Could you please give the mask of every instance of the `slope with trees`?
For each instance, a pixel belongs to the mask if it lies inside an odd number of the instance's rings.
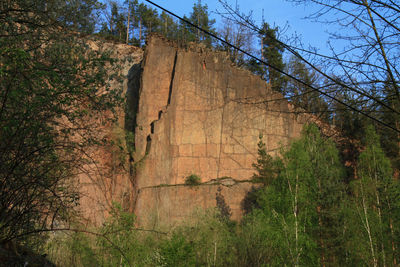
[[[120,92],[119,88],[108,88],[106,81],[113,61],[105,54],[90,49],[84,39],[79,38],[70,31],[80,29],[84,30],[94,23],[86,13],[81,14],[72,8],[81,8],[90,4],[89,10],[95,11],[97,2],[77,2],[75,7],[68,1],[47,1],[46,5],[37,5],[37,1],[27,1],[6,1],[1,4],[0,19],[0,110],[0,242],[17,239],[22,239],[58,227],[70,218],[72,209],[79,203],[75,176],[83,171],[83,165],[90,161],[86,154],[88,146],[99,145],[104,142],[95,130],[101,118],[106,122],[104,111],[111,111],[121,104]],[[76,17],[71,18],[66,11],[74,13]],[[103,88],[104,93],[99,94],[99,88]],[[64,10],[65,4],[72,9]]]

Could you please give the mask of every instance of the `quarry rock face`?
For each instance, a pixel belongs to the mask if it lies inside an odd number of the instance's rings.
[[[129,159],[126,151],[122,151],[119,147],[126,147],[126,124],[125,120],[127,112],[121,107],[117,112],[118,123],[102,123],[112,116],[111,112],[103,114],[94,125],[99,125],[93,130],[97,132],[99,139],[104,138],[116,144],[109,143],[105,146],[100,145],[91,147],[86,153],[88,162],[79,173],[77,186],[80,194],[79,217],[89,226],[93,225],[100,226],[106,219],[109,215],[109,213],[115,203],[119,203],[126,208],[133,211],[133,201],[134,191],[129,170]],[[141,64],[143,56],[143,50],[129,45],[89,41],[88,42],[89,47],[97,51],[102,51],[108,53],[118,62],[113,66],[107,66],[110,70],[109,84],[111,88],[117,89],[126,92],[129,85],[129,81],[135,81],[134,77],[138,76],[136,72],[136,66]],[[110,75],[118,76],[125,81],[122,83]],[[105,88],[99,88],[99,93],[103,92]]]
[[[192,214],[193,210],[216,207],[216,194],[219,189],[226,203],[231,209],[233,219],[239,219],[242,215],[241,202],[253,185],[251,178],[254,172],[252,165],[257,160],[257,144],[261,134],[269,153],[273,155],[279,152],[280,147],[288,144],[291,139],[299,137],[303,126],[311,117],[296,113],[292,105],[285,100],[282,95],[271,90],[265,81],[247,71],[234,66],[224,52],[215,52],[200,46],[181,47],[158,36],[151,36],[148,41],[140,72],[140,81],[133,77],[128,92],[131,125],[135,125],[135,152],[133,158],[134,171],[131,178],[134,190],[134,208],[139,224],[155,227],[165,225],[173,225]],[[201,178],[201,184],[197,186],[185,185],[185,178],[193,174]]]
[[[154,34],[148,40],[145,52],[132,46],[109,44],[106,48],[119,61],[117,70],[110,71],[124,78],[123,88],[126,98],[126,106],[117,111],[118,122],[99,127],[98,132],[100,136],[112,141],[108,146],[93,147],[87,154],[96,161],[87,165],[79,177],[80,207],[81,217],[87,219],[87,225],[102,225],[116,201],[125,209],[137,214],[137,224],[149,228],[171,227],[191,217],[197,211],[217,207],[217,194],[219,203],[229,207],[232,219],[239,220],[243,214],[244,199],[249,191],[258,185],[250,181],[255,171],[252,165],[257,159],[257,144],[261,135],[269,154],[276,155],[282,146],[288,145],[291,140],[300,136],[303,125],[310,120],[320,124],[318,120],[297,110],[279,93],[272,91],[265,81],[249,72],[233,65],[225,53],[216,52],[199,45],[180,46]],[[201,180],[197,185],[186,184],[186,179],[193,174]],[[122,86],[117,81],[110,79],[111,86]],[[94,45],[94,50],[104,48]],[[332,128],[319,126],[323,130]],[[335,133],[327,133],[330,137]]]

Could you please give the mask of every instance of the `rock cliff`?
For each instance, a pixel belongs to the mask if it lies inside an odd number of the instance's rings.
[[[198,208],[204,209],[216,206],[216,193],[220,193],[231,210],[233,219],[239,219],[243,213],[241,205],[245,196],[254,184],[250,181],[254,171],[252,165],[257,159],[257,144],[261,134],[270,154],[276,154],[281,146],[289,144],[290,140],[299,136],[304,122],[316,120],[299,112],[278,93],[273,91],[263,80],[247,71],[234,66],[225,53],[212,51],[199,45],[180,46],[154,34],[148,40],[145,52],[128,46],[121,45],[112,47],[115,54],[121,61],[120,73],[127,78],[124,85],[127,102],[126,110],[119,110],[119,123],[101,130],[104,135],[116,141],[117,145],[124,148],[123,152],[115,146],[93,149],[92,155],[98,162],[87,167],[93,171],[80,177],[82,197],[81,202],[81,210],[86,218],[93,223],[99,225],[107,215],[113,201],[119,202],[127,209],[136,213],[139,224],[149,227],[171,226],[188,217]],[[185,178],[193,174],[201,178],[201,184],[196,186],[185,185]]]
[[[101,225],[108,216],[114,202],[118,202],[126,208],[133,211],[133,203],[134,191],[129,168],[129,156],[127,151],[126,136],[129,131],[129,126],[126,122],[126,118],[129,117],[129,112],[123,108],[116,111],[118,121],[114,123],[107,123],[103,125],[106,120],[111,117],[111,111],[98,118],[97,128],[95,129],[100,137],[109,140],[108,145],[95,145],[88,151],[84,151],[89,162],[80,171],[78,178],[78,183],[80,195],[79,216],[87,225]],[[98,50],[111,55],[116,61],[115,66],[107,66],[110,70],[110,77],[107,79],[110,87],[117,88],[125,93],[132,84],[137,81],[140,75],[137,70],[143,58],[143,50],[132,46],[121,44],[115,44],[89,40],[88,43],[91,49]],[[99,93],[103,93],[105,88],[99,88]]]
[[[242,214],[241,203],[245,195],[253,185],[250,180],[254,172],[252,165],[257,159],[257,144],[261,133],[269,154],[277,153],[280,146],[285,145],[292,139],[299,136],[303,125],[309,117],[295,113],[293,106],[286,101],[281,94],[271,90],[263,80],[247,71],[233,66],[226,54],[214,52],[200,46],[181,47],[160,37],[152,36],[148,41],[142,64],[141,80],[137,88],[131,88],[137,97],[138,102],[131,107],[135,109],[135,152],[134,159],[136,170],[134,179],[135,193],[135,211],[141,224],[154,226],[160,224],[171,225],[188,216],[197,208],[216,207],[216,194],[218,187],[222,188],[221,192],[232,211],[232,219],[238,219]],[[192,187],[185,185],[185,178],[193,173],[201,178],[202,185]]]

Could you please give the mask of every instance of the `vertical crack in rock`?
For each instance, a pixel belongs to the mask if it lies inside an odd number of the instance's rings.
[[[129,179],[131,183],[133,190],[134,199],[130,203],[130,209],[134,210],[136,204],[138,192],[137,187],[136,171],[134,159],[133,154],[136,148],[135,139],[135,131],[137,124],[137,115],[139,111],[139,101],[142,82],[141,83],[143,70],[142,67],[142,62],[138,62],[140,63],[135,64],[129,69],[127,77],[128,81],[126,94],[125,117],[124,125],[126,146],[128,151],[129,159]]]
[[[134,133],[135,131],[137,120],[137,115],[139,108],[139,101],[141,82],[142,72],[143,70],[141,66],[141,61],[140,63],[133,65],[130,69],[128,73],[128,85],[126,95],[125,118],[124,126],[125,130],[129,133]],[[135,139],[127,137],[127,145],[131,146],[132,150],[135,150]],[[130,152],[130,161],[133,161],[133,158]]]
[[[152,138],[151,140],[151,135],[148,135],[146,139],[147,143],[146,144],[145,156],[146,155],[150,152],[151,144]]]
[[[226,75],[225,73],[226,85],[226,92],[223,91],[223,101],[222,112],[221,121],[220,140],[219,151],[218,155],[217,174],[217,179],[220,175],[221,159],[221,158],[223,147],[223,136],[224,126],[225,116],[226,106],[229,102],[230,101],[228,98],[229,78],[229,73],[227,73]]]
[[[168,98],[167,105],[169,105],[171,100],[173,84],[175,75],[175,71],[177,62],[178,50],[177,50],[175,54],[174,60],[173,67],[171,75],[171,80],[169,89],[169,93]]]
[[[150,125],[150,134],[147,136],[146,141],[147,142],[146,145],[145,155],[149,154],[151,148],[151,144],[152,140],[151,135],[154,134],[155,130],[155,123],[161,119],[163,113],[163,109],[158,112],[158,119],[151,122]],[[168,98],[167,103],[165,108],[167,108],[170,103],[172,94],[172,91],[175,74],[175,67],[176,69],[178,51],[175,52],[175,53],[173,66],[171,74],[171,81],[169,87]]]
[[[225,107],[226,103],[224,103],[222,109],[221,124],[220,137],[220,141],[218,157],[217,172],[217,179],[220,175],[220,173],[221,157],[223,147],[222,143],[223,135],[224,119],[225,111]]]

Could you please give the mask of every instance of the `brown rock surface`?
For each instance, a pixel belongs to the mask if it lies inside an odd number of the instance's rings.
[[[239,220],[243,213],[241,203],[243,198],[254,184],[248,182],[240,183],[231,180],[224,183],[228,184],[225,186],[218,183],[214,184],[204,184],[197,186],[175,185],[169,186],[163,185],[150,188],[144,188],[140,191],[139,200],[135,209],[141,214],[139,220],[141,224],[154,229],[171,226],[178,225],[180,221],[187,219],[191,216],[195,216],[197,209],[211,208],[216,206],[216,196],[218,187],[221,187],[221,193],[226,203],[230,207],[232,214],[231,219]]]
[[[117,145],[111,145],[104,146],[94,146],[85,154],[89,162],[82,169],[78,178],[78,183],[80,195],[80,203],[78,210],[81,214],[82,219],[86,220],[88,225],[101,225],[108,216],[114,202],[118,202],[128,209],[133,210],[133,196],[134,189],[130,179],[129,164],[129,158],[126,150],[122,151]],[[111,56],[117,60],[117,64],[110,70],[110,74],[119,75],[124,81],[122,84],[114,78],[108,81],[111,87],[117,88],[118,87],[129,95],[128,87],[133,87],[138,75],[136,68],[140,65],[143,57],[143,53],[142,49],[127,45],[88,41],[89,46],[95,50],[105,51],[111,53]],[[117,111],[118,123],[102,125],[101,121],[103,121],[111,116],[111,114],[103,114],[103,118],[97,118],[98,122],[93,123],[93,126],[98,125],[95,130],[100,138],[105,138],[109,140],[113,140],[116,144],[126,148],[126,129],[127,127],[125,110],[121,109]],[[104,88],[100,88],[100,93]]]
[[[222,188],[221,193],[232,211],[232,219],[239,219],[242,215],[241,202],[253,184],[249,182],[254,172],[252,165],[257,159],[257,144],[261,133],[269,154],[276,154],[281,145],[287,145],[290,140],[299,136],[303,125],[307,121],[316,119],[296,112],[293,106],[284,99],[282,95],[271,90],[265,81],[245,70],[235,67],[224,53],[211,51],[200,46],[181,47],[160,37],[154,35],[149,38],[144,56],[141,50],[126,45],[115,45],[111,47],[121,62],[120,74],[128,78],[124,85],[127,101],[127,109],[119,111],[119,123],[115,125],[99,129],[99,134],[120,142],[126,157],[121,157],[121,151],[114,146],[93,149],[89,154],[96,159],[96,164],[87,165],[88,171],[80,176],[81,210],[85,218],[97,225],[101,224],[107,216],[113,201],[119,202],[126,208],[135,212],[141,225],[149,227],[171,226],[188,217],[198,208],[205,209],[215,207],[217,188]],[[202,184],[198,186],[185,186],[185,177],[196,173],[201,179]],[[126,134],[134,133],[134,154],[129,155]]]
[[[172,224],[189,215],[196,208],[207,208],[216,206],[215,195],[218,185],[208,184],[193,188],[183,185],[187,176],[195,174],[201,177],[203,184],[221,177],[230,177],[237,181],[248,181],[253,174],[252,163],[256,161],[258,136],[262,133],[268,152],[274,155],[281,145],[286,145],[292,139],[299,136],[303,125],[309,117],[294,113],[294,108],[278,93],[271,90],[263,80],[247,71],[233,66],[225,54],[213,52],[198,46],[183,48],[156,36],[152,36],[148,41],[142,67],[143,71],[136,122],[135,139],[136,152],[134,160],[139,163],[136,169],[135,184],[137,191],[135,210],[140,223],[147,225]],[[224,187],[223,193],[236,219],[241,216],[240,204],[251,184],[234,182],[230,187]]]

